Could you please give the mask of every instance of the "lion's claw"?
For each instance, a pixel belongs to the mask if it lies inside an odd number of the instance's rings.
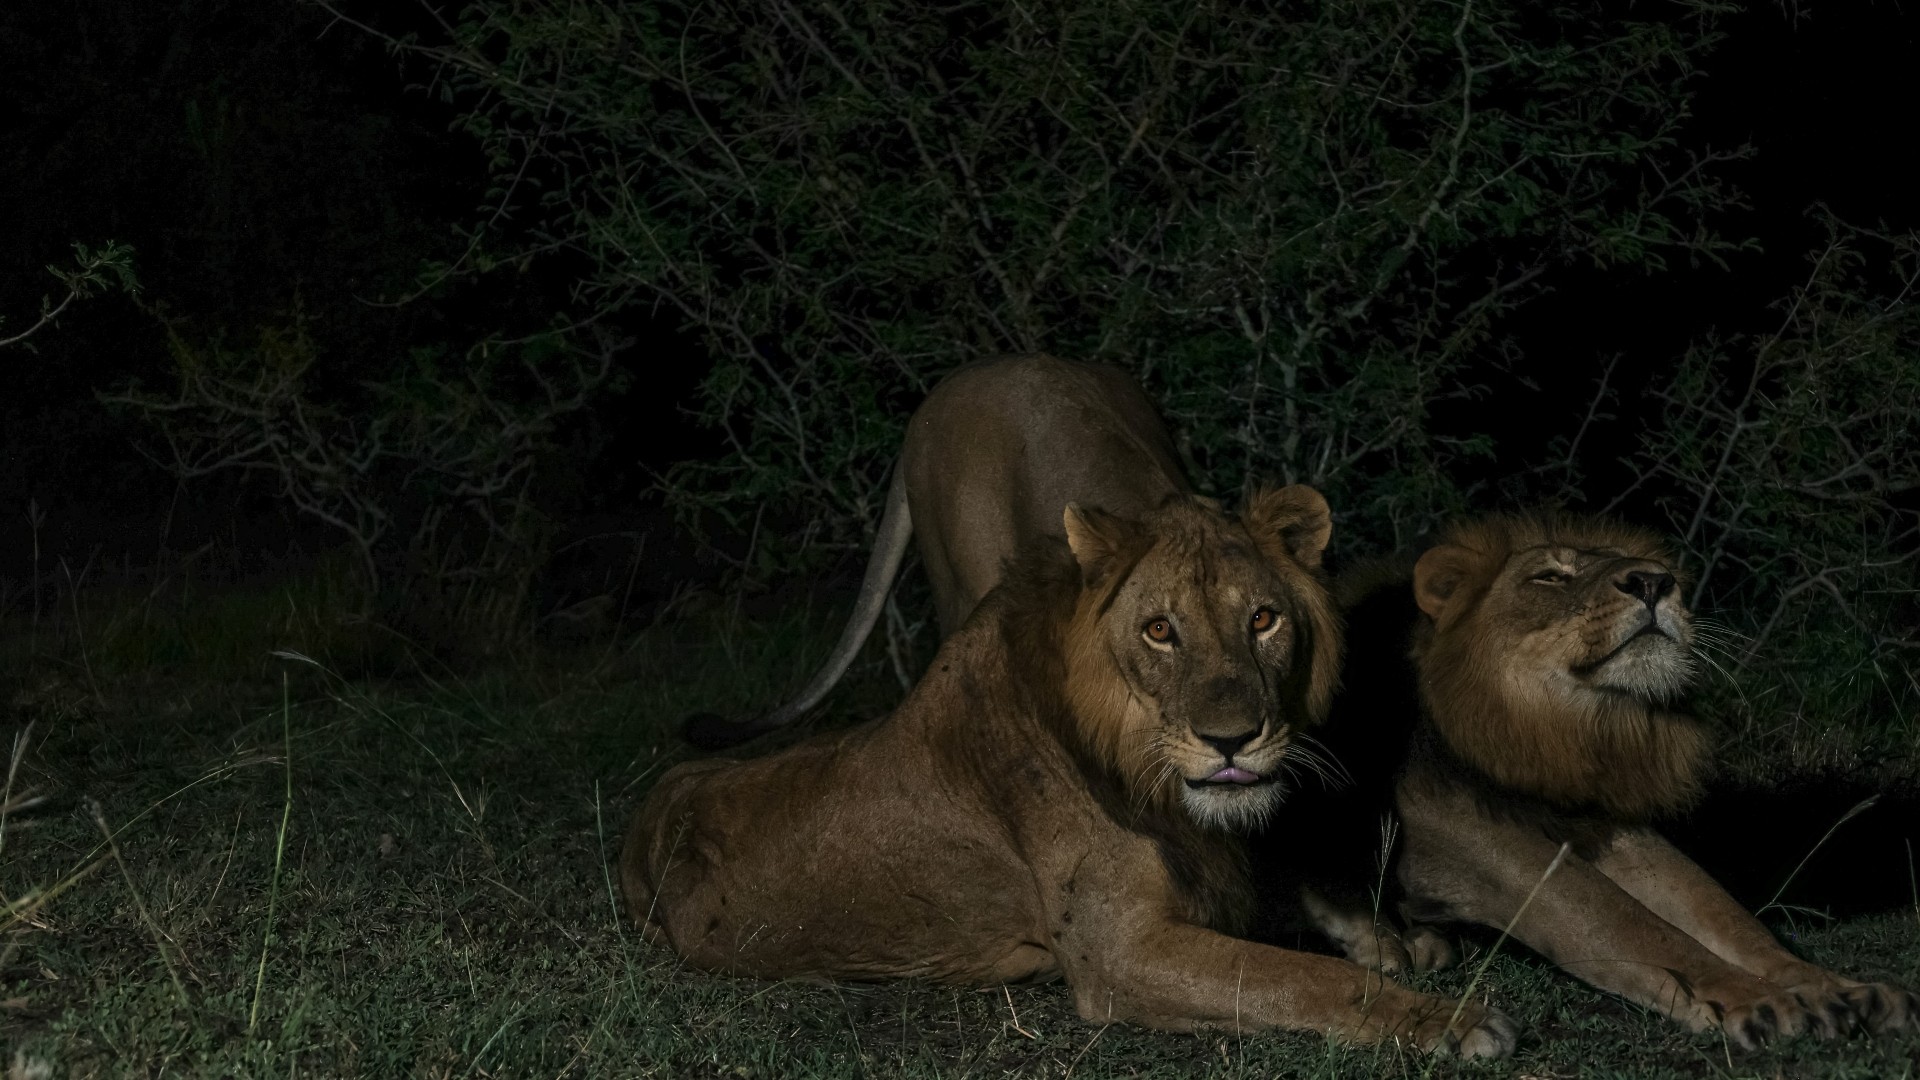
[[[1873,1034],[1912,1030],[1920,1026],[1920,996],[1895,984],[1885,983],[1862,983],[1848,986],[1839,993],[1855,1020],[1857,1027]]]
[[[1832,1000],[1815,1007],[1800,988],[1778,988],[1759,983],[1764,989],[1742,1000],[1706,999],[1702,1001],[1716,1018],[1716,1025],[1736,1044],[1745,1049],[1754,1049],[1780,1038],[1789,1038],[1809,1033],[1830,1037],[1839,1031],[1831,1011]]]
[[[1885,983],[1870,983],[1863,988],[1871,992],[1872,1008],[1860,1010],[1867,1030],[1875,1034],[1884,1032],[1911,1031],[1920,1028],[1920,995],[1897,985]]]
[[[1819,977],[1792,985],[1787,990],[1806,1006],[1814,1021],[1810,1030],[1824,1038],[1844,1037],[1862,1031],[1871,1034],[1908,1030],[1920,1023],[1920,999],[1902,987],[1887,983],[1857,983],[1823,972]]]

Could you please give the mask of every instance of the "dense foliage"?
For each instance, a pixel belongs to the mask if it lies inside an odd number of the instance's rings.
[[[1654,388],[1652,416],[1633,459],[1639,478],[1610,499],[1610,510],[1657,504],[1666,526],[1692,558],[1692,602],[1698,610],[1719,613],[1726,633],[1707,636],[1708,656],[1728,669],[1743,668],[1729,683],[1752,713],[1797,723],[1807,714],[1839,720],[1857,732],[1902,728],[1920,701],[1920,378],[1920,236],[1884,236],[1829,222],[1828,243],[1812,253],[1806,281],[1778,304],[1778,323],[1770,332],[1697,342]],[[1911,729],[1903,733],[1908,754],[1920,748]]]
[[[1727,196],[1712,179],[1712,155],[1677,147],[1696,57],[1712,41],[1710,4],[1681,4],[1623,19],[1613,6],[1333,1],[1279,6],[1086,0],[1045,5],[819,0],[629,4],[602,2],[469,4],[446,46],[430,49],[495,166],[500,226],[488,240],[492,257],[570,251],[586,311],[659,304],[678,311],[712,356],[697,408],[727,439],[723,459],[680,464],[667,483],[683,500],[749,517],[770,506],[801,535],[848,538],[872,520],[903,418],[934,378],[980,355],[1037,349],[1137,370],[1163,401],[1203,487],[1231,491],[1253,476],[1312,482],[1327,490],[1351,535],[1377,544],[1407,540],[1459,503],[1448,464],[1491,447],[1484,436],[1432,426],[1434,402],[1471,392],[1499,351],[1489,347],[1501,316],[1572,259],[1644,268],[1722,248],[1700,218]]]
[[[1622,15],[1606,6],[1323,2],[1277,7],[1080,0],[1035,9],[976,0],[940,7],[898,1],[482,2],[406,41],[485,155],[493,184],[456,257],[429,268],[422,296],[525,273],[570,290],[538,335],[371,358],[349,386],[299,326],[242,349],[174,336],[175,390],[124,395],[160,422],[177,473],[264,471],[307,513],[345,528],[377,581],[383,545],[442,580],[491,578],[516,598],[547,549],[527,467],[622,369],[586,327],[681,326],[700,356],[653,351],[699,371],[645,374],[699,388],[691,405],[723,451],[673,464],[662,484],[682,509],[748,537],[750,570],[765,574],[811,547],[859,543],[874,521],[902,422],[934,379],[990,353],[1038,350],[1126,365],[1158,396],[1200,486],[1226,493],[1263,478],[1314,483],[1330,495],[1345,553],[1414,545],[1439,517],[1462,510],[1543,500],[1618,512],[1678,535],[1698,569],[1697,602],[1734,634],[1717,656],[1765,673],[1743,685],[1790,690],[1824,714],[1912,700],[1915,439],[1906,416],[1916,378],[1907,241],[1860,236],[1841,227],[1771,334],[1703,339],[1682,358],[1624,357],[1580,393],[1583,342],[1509,337],[1514,311],[1576,265],[1590,282],[1729,252],[1712,224],[1737,198],[1718,178],[1733,153],[1682,140],[1700,60],[1716,41],[1714,5],[1691,2]],[[1516,406],[1499,392],[1544,381],[1558,388]]]

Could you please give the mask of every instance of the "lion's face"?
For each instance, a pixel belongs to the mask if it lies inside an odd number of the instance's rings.
[[[1689,796],[1704,741],[1691,721],[1672,710],[1695,676],[1692,623],[1675,563],[1655,536],[1601,519],[1550,517],[1493,517],[1458,529],[1421,557],[1414,570],[1414,597],[1430,622],[1417,650],[1423,695],[1449,746],[1502,783],[1554,800],[1598,803],[1621,810],[1673,805]]]
[[[1682,599],[1674,571],[1656,547],[1624,548],[1608,543],[1585,547],[1575,537],[1521,547],[1496,562],[1491,554],[1482,556],[1484,581],[1456,605],[1438,591],[1445,565],[1458,549],[1438,548],[1421,561],[1428,574],[1416,570],[1416,594],[1442,635],[1475,639],[1480,654],[1505,658],[1500,675],[1507,693],[1520,699],[1546,693],[1569,700],[1596,694],[1621,694],[1657,703],[1675,700],[1694,677],[1691,616]]]
[[[1088,594],[1074,640],[1073,688],[1078,711],[1141,801],[1175,796],[1190,817],[1203,826],[1243,830],[1258,825],[1283,800],[1287,770],[1306,753],[1295,739],[1324,712],[1315,677],[1330,687],[1339,635],[1326,594],[1313,573],[1328,532],[1325,505],[1311,489],[1291,488],[1256,500],[1241,523],[1190,500],[1171,503],[1145,521],[1145,537],[1117,535],[1125,523],[1070,508],[1067,526],[1070,543],[1089,574]],[[1129,560],[1124,552],[1145,542],[1145,549]]]

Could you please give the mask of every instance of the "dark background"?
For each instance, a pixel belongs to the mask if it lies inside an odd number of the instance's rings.
[[[136,450],[147,432],[97,402],[96,390],[165,376],[165,317],[204,337],[237,336],[298,306],[324,333],[333,378],[359,378],[363,361],[425,342],[533,326],[567,299],[559,265],[415,296],[422,261],[456,257],[484,201],[485,165],[421,64],[407,64],[363,33],[291,0],[131,4],[84,0],[0,7],[0,46],[11,84],[0,117],[0,307],[9,333],[29,325],[72,241],[131,243],[144,296],[94,298],[23,348],[0,351],[8,388],[0,398],[0,574],[20,574],[31,556],[30,501],[47,514],[38,536],[43,551],[133,559],[216,541],[237,552],[322,549],[335,538],[283,510],[269,489],[222,480],[180,486]],[[1566,267],[1549,294],[1509,322],[1510,347],[1531,360],[1441,421],[1497,435],[1506,461],[1563,433],[1529,427],[1529,396],[1587,396],[1605,358],[1618,354],[1619,408],[1629,409],[1691,338],[1710,327],[1737,332],[1770,325],[1768,306],[1803,276],[1805,252],[1821,235],[1808,210],[1821,203],[1852,223],[1903,229],[1917,224],[1906,163],[1916,91],[1915,15],[1891,3],[1756,6],[1725,21],[1726,40],[1709,61],[1687,143],[1700,149],[1753,145],[1752,157],[1725,167],[1747,203],[1717,221],[1725,236],[1757,240],[1757,252],[1641,277]],[[567,535],[587,535],[658,513],[647,490],[652,469],[715,452],[716,440],[684,415],[703,363],[672,321],[636,316],[626,330],[637,342],[621,359],[633,378],[582,421],[577,454],[548,468],[540,494]],[[386,30],[432,32],[421,11],[396,4]],[[1624,448],[1599,446],[1590,457],[1604,471]]]

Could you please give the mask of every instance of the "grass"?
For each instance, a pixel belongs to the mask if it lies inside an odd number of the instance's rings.
[[[746,709],[797,683],[838,625],[830,611],[753,622],[723,608],[661,623],[615,645],[507,658],[462,679],[425,662],[413,678],[338,677],[330,664],[260,651],[235,661],[224,684],[191,662],[154,671],[148,650],[119,656],[108,633],[88,635],[89,661],[17,667],[16,720],[34,723],[8,787],[0,885],[0,1065],[12,1076],[168,1076],[1156,1077],[1422,1077],[1433,1063],[1390,1047],[1351,1049],[1304,1035],[1177,1035],[1079,1022],[1060,985],[975,991],[930,985],[768,984],[703,976],[634,936],[607,874],[626,819],[652,779],[685,753],[672,729],[693,708]],[[1439,1061],[1434,1077],[1920,1077],[1920,1038],[1796,1042],[1746,1054],[1590,990],[1486,935],[1466,964],[1418,982],[1436,993],[1482,995],[1526,1027],[1518,1057],[1486,1066]],[[1920,985],[1920,904],[1915,909],[1842,923],[1798,923],[1798,947],[1836,969]],[[880,660],[834,706],[860,716],[885,708],[898,690]]]

